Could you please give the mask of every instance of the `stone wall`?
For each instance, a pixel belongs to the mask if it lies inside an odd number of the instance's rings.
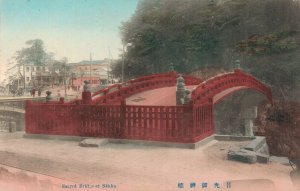
[[[273,107],[269,104],[263,103],[259,106],[258,111],[258,117],[256,123],[259,128],[257,134],[261,135],[266,136],[270,151],[271,155],[285,156],[291,159],[296,158],[300,159],[300,103],[292,102],[281,102],[275,101]]]

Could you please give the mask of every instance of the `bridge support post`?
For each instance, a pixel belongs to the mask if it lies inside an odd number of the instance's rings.
[[[117,132],[117,136],[120,138],[125,138],[125,134],[126,122],[126,100],[124,99],[121,100],[120,115],[120,125]]]
[[[254,136],[253,129],[253,121],[257,116],[257,107],[251,107],[247,109],[246,110],[244,114],[243,114],[245,130],[245,136]]]

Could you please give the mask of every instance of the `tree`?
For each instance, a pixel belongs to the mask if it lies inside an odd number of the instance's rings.
[[[66,79],[70,77],[69,75],[71,70],[71,66],[69,65],[68,64],[68,60],[65,56],[63,59],[59,60],[55,60],[52,62],[49,70],[51,74],[52,78],[52,87],[54,84],[54,82],[56,78],[56,76],[60,76],[62,81],[59,82],[62,83],[66,86]]]
[[[36,40],[32,40],[26,41],[26,45],[30,47],[23,48],[22,50],[16,52],[16,60],[21,64],[29,64],[40,65],[44,64],[47,58],[47,53],[45,52],[44,45],[43,41],[40,39],[34,39]]]
[[[300,51],[300,33],[300,2],[292,0],[219,0],[212,1],[198,0],[141,0],[133,16],[120,27],[123,45],[132,44],[124,54],[125,75],[132,77],[154,73],[166,72],[169,68],[170,63],[174,64],[175,69],[179,72],[186,73],[204,68],[211,67],[226,69],[233,69],[235,60],[239,59],[243,69],[251,73],[262,80],[265,80],[274,87],[275,94],[281,91],[285,92],[299,85],[299,76],[294,74],[300,72],[298,59]],[[118,76],[121,66],[115,66],[113,72]],[[132,67],[130,74],[125,71]]]
[[[17,51],[15,57],[14,57],[17,62],[18,67],[19,66],[23,66],[23,72],[24,88],[25,86],[25,81],[24,77],[25,71],[25,65],[29,64],[32,65],[38,66],[45,65],[49,70],[49,74],[53,85],[54,81],[59,73],[61,80],[62,78],[61,83],[65,83],[66,79],[68,76],[67,72],[68,73],[70,70],[70,66],[66,64],[68,62],[67,58],[64,58],[60,60],[55,60],[54,55],[55,57],[54,53],[50,52],[46,52],[43,41],[40,39],[33,39],[35,40],[30,40],[26,41],[26,43],[27,47],[21,49],[21,50]],[[58,73],[55,72],[57,71]]]

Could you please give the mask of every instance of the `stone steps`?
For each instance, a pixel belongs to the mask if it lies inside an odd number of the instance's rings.
[[[261,136],[256,136],[251,142],[244,147],[240,148],[237,148],[229,150],[228,155],[227,154],[229,160],[234,160],[242,162],[251,163],[256,163],[254,162],[263,163],[268,163],[270,158],[268,146],[266,142],[266,138]]]

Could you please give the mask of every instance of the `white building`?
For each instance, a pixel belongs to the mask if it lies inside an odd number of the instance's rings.
[[[38,78],[42,78],[42,76],[45,76],[45,74],[49,74],[49,71],[47,66],[43,65],[39,66],[31,64],[26,64],[25,67],[24,73],[25,79],[25,83],[26,87],[31,87],[40,79]],[[48,76],[50,75],[47,75]]]

